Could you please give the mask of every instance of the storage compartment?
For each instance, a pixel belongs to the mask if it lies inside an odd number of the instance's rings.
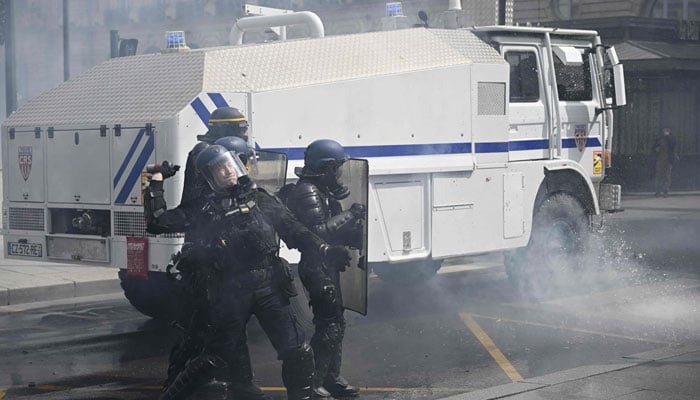
[[[379,208],[378,213],[387,243],[393,257],[410,254],[428,250],[427,235],[428,220],[426,220],[426,205],[427,201],[426,194],[430,192],[425,176],[407,176],[403,177],[397,176],[396,181],[375,182],[374,187]]]
[[[106,134],[97,129],[69,130],[56,130],[48,134],[46,151],[47,155],[47,169],[55,178],[47,179],[48,201],[52,203],[67,203],[110,204],[110,173],[109,150],[110,141]]]
[[[47,246],[47,257],[50,259],[92,262],[109,262],[109,241],[105,238],[93,238],[62,236],[47,236],[46,240]]]
[[[111,234],[110,214],[109,210],[78,209],[50,208],[50,227],[49,232],[52,234],[63,234],[84,235],[101,236],[106,237]]]

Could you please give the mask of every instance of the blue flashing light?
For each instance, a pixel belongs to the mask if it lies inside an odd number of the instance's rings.
[[[166,49],[181,49],[187,47],[185,42],[184,31],[170,31],[166,33]]]
[[[389,17],[399,16],[403,16],[402,9],[402,3],[400,2],[387,2],[386,5],[386,15]]]

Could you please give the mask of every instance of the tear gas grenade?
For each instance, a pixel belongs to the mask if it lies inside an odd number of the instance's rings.
[[[178,170],[180,169],[180,165],[175,165],[166,160],[161,163],[151,164],[147,165],[146,172],[152,174],[156,173],[160,173],[163,175],[163,179],[166,179],[175,175]]]

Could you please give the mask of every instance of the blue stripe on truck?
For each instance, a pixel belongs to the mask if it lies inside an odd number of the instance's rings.
[[[191,106],[197,114],[204,125],[208,127],[208,122],[210,117],[210,113],[202,101],[198,97],[191,102]]]
[[[465,142],[463,143],[429,144],[409,145],[387,145],[365,146],[343,146],[350,157],[358,158],[363,157],[382,157],[451,154],[467,154],[472,152],[472,143]],[[479,142],[474,144],[474,152],[478,154],[495,153],[504,153],[510,151],[515,151],[547,149],[550,142],[546,139],[536,139],[505,142]],[[254,146],[258,149],[287,153],[289,160],[303,160],[305,148],[263,148],[257,142]],[[600,147],[601,143],[598,137],[587,138],[587,147]],[[562,148],[576,148],[575,139],[563,139]]]
[[[128,176],[126,181],[118,195],[115,201],[115,204],[124,204],[134,185],[138,182],[142,172],[145,168],[147,162],[154,150],[154,141],[155,133],[152,133],[148,138],[146,143]]]
[[[127,153],[118,171],[114,178],[113,184],[113,188],[116,188],[119,180],[121,179],[121,177],[125,170],[141,140],[146,129],[141,129],[135,139]]]
[[[448,154],[471,153],[471,143],[467,142],[463,143],[430,144],[412,145],[389,145],[367,146],[343,146],[350,157],[376,157],[399,156],[431,155],[440,154]],[[263,148],[263,150],[273,151],[287,153],[289,160],[296,160],[303,159],[305,148]],[[256,149],[260,147],[256,142]]]
[[[224,98],[220,93],[208,93],[208,95],[213,102],[215,104],[216,108],[224,107],[228,107],[229,105]]]

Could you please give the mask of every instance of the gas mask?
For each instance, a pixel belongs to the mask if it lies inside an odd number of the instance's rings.
[[[342,174],[342,165],[344,161],[340,162],[330,162],[321,176],[320,181],[323,185],[327,187],[330,193],[335,199],[340,200],[347,198],[350,194],[350,189],[341,182]]]

